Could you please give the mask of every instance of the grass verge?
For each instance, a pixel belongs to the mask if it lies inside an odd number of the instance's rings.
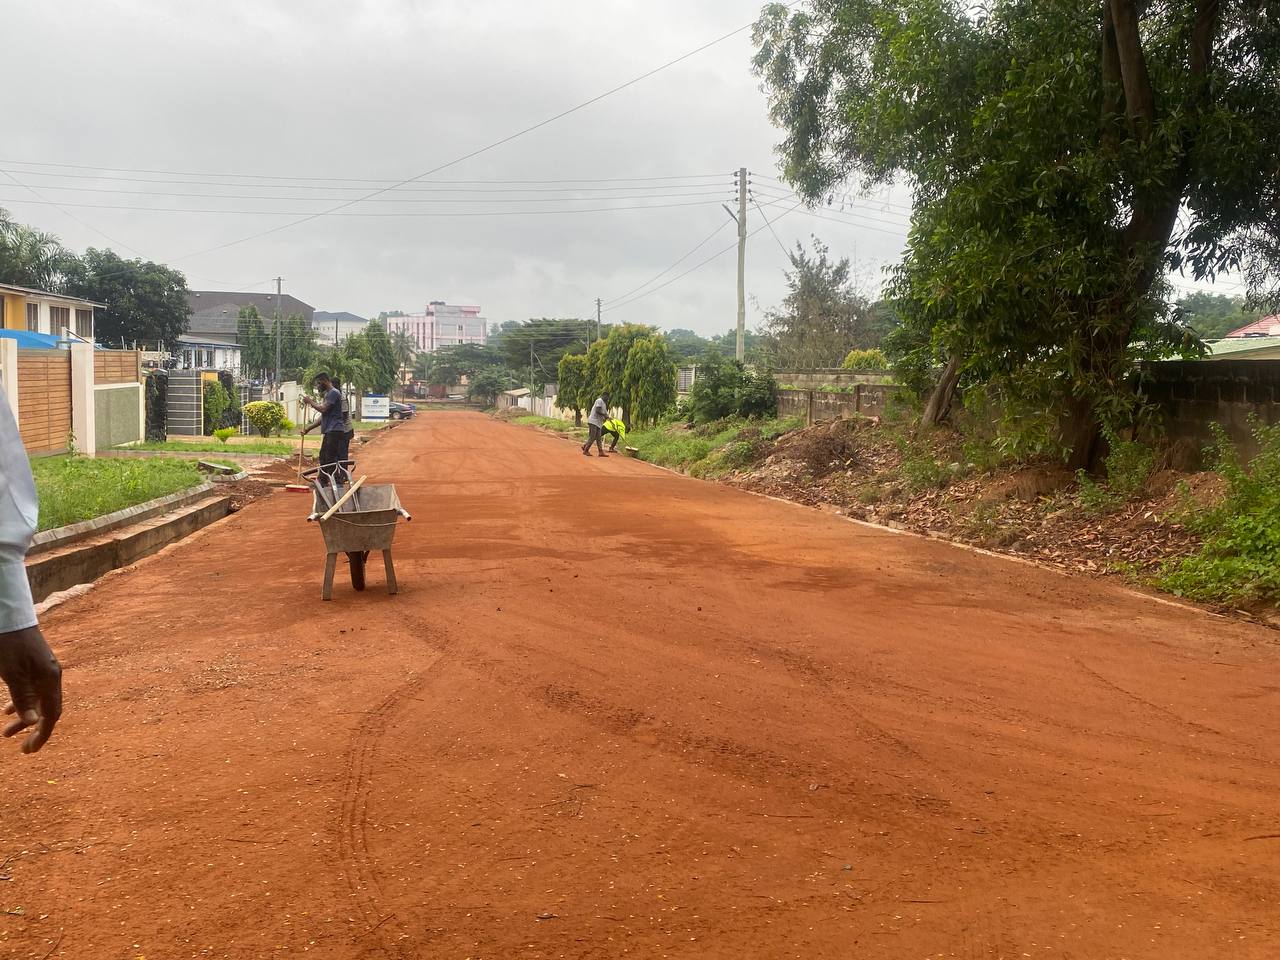
[[[212,438],[204,440],[195,439],[190,442],[175,440],[160,442],[153,441],[121,448],[121,449],[195,453],[207,452],[231,455],[235,454],[285,456],[296,453],[296,446],[291,443],[268,440],[249,440],[225,444]]]
[[[59,456],[31,460],[39,502],[39,530],[46,530],[90,519],[199,485],[205,478],[193,461],[169,458],[121,459],[110,458],[92,459],[83,457]]]
[[[580,440],[585,440],[588,432],[586,427],[575,427],[571,421],[531,414],[511,418],[509,422],[521,425],[538,427]]]
[[[685,471],[694,476],[712,478],[748,466],[761,456],[776,438],[802,426],[801,417],[760,420],[731,419],[691,428],[682,423],[666,423],[628,434],[627,444],[639,449],[639,458],[664,466]]]

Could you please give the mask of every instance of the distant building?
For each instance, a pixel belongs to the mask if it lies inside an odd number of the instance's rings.
[[[217,370],[239,375],[241,366],[241,348],[234,338],[225,338],[185,334],[179,337],[174,356],[177,361],[176,368],[184,370]]]
[[[343,341],[355,334],[361,333],[370,321],[352,313],[344,312],[315,311],[311,320],[311,325],[319,342],[332,345]]]
[[[1235,329],[1226,334],[1226,338],[1267,337],[1280,336],[1280,315],[1270,315]]]
[[[238,334],[238,320],[240,309],[251,306],[256,307],[268,330],[277,310],[277,296],[273,293],[256,293],[213,291],[188,291],[188,302],[191,309],[187,333],[197,337],[236,338]],[[312,306],[290,295],[283,295],[279,300],[278,306],[282,320],[299,314],[310,324],[316,311]]]
[[[420,352],[433,352],[442,347],[470,343],[483,345],[486,341],[487,322],[480,314],[481,307],[468,305],[449,305],[442,301],[431,301],[424,313],[387,318],[386,322],[389,335],[403,329],[410,334]]]

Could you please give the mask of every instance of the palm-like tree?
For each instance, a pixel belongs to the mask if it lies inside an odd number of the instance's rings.
[[[0,282],[46,290],[57,291],[61,286],[73,256],[55,236],[35,230],[12,220],[6,211],[0,209]]]
[[[396,360],[397,367],[400,372],[401,384],[403,396],[403,376],[405,371],[413,366],[417,352],[417,342],[413,336],[408,330],[401,328],[392,333],[390,338],[392,350]]]

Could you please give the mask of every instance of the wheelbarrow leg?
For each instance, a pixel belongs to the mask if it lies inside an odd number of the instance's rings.
[[[391,549],[383,549],[383,555],[386,575],[388,594],[393,595],[398,592],[398,587],[395,575],[391,553]]]
[[[322,590],[322,600],[326,601],[331,600],[333,583],[336,568],[337,558],[337,554],[332,552],[327,554],[324,578]]]

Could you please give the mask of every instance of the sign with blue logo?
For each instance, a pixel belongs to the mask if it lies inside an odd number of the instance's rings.
[[[385,420],[389,418],[390,411],[389,407],[390,401],[387,395],[367,394],[362,397],[362,420]]]

